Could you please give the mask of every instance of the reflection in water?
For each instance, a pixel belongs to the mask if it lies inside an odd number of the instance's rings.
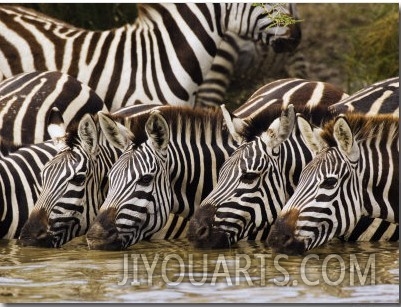
[[[84,238],[78,238],[59,249],[47,249],[32,247],[24,247],[17,245],[15,240],[0,240],[0,303],[21,302],[167,302],[171,303],[180,302],[248,302],[352,302],[379,302],[394,303],[399,301],[399,251],[398,242],[372,242],[350,243],[334,242],[306,254],[302,257],[273,254],[259,242],[241,242],[231,250],[196,250],[184,240],[142,242],[125,251],[117,252],[88,250]]]

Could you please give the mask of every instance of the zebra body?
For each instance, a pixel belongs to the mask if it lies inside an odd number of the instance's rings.
[[[395,77],[379,81],[358,91],[347,98],[340,101],[329,108],[333,114],[337,115],[348,112],[360,112],[367,115],[384,114],[391,114],[395,116],[399,116],[399,77]]]
[[[65,72],[91,87],[104,101],[109,110],[113,111],[123,106],[141,103],[151,103],[181,105],[194,105],[196,93],[210,70],[225,34],[229,32],[240,37],[291,49],[298,45],[300,37],[299,25],[279,28],[268,28],[271,23],[264,8],[253,6],[249,3],[223,4],[169,4],[138,4],[138,17],[135,23],[107,31],[89,31],[80,29],[21,7],[4,6],[0,8],[0,70],[5,78],[19,73],[40,70],[57,70]]]
[[[290,133],[282,135],[281,121],[284,125],[291,120],[287,115],[279,119],[280,109],[274,114],[270,112],[261,113],[251,121],[231,120],[237,128],[233,133],[243,137],[247,142],[237,149],[221,168],[219,175],[219,181],[214,189],[202,203],[189,224],[188,239],[197,247],[227,247],[244,238],[266,240],[271,226],[284,205],[293,193],[298,182],[301,171],[313,156],[313,152],[309,149],[301,135],[297,123]],[[385,221],[373,221],[364,219],[359,226],[348,238],[355,240],[360,239],[393,239],[398,236],[398,225],[391,224]],[[322,106],[316,105],[310,109],[300,108],[295,105],[295,110],[306,116],[313,124],[317,126],[333,117],[332,106]],[[375,103],[377,98],[376,94],[371,96],[364,96],[364,108]],[[286,92],[291,98],[290,89],[283,88],[283,97]],[[340,101],[337,105],[346,100],[351,101],[352,95]],[[318,95],[319,99],[324,99],[325,95]],[[387,232],[393,232],[390,237]]]
[[[3,142],[8,142],[12,144],[31,144],[44,142],[50,138],[46,128],[47,123],[47,119],[53,107],[57,107],[61,113],[66,125],[88,113],[94,114],[98,111],[107,110],[103,102],[97,94],[87,86],[68,75],[57,71],[45,71],[39,72],[23,73],[5,80],[0,83],[0,132]]]
[[[87,240],[90,248],[101,249],[123,249],[156,232],[163,227],[169,214],[173,212],[187,220],[192,216],[196,208],[201,201],[212,189],[217,180],[217,173],[224,160],[239,146],[239,141],[232,136],[224,126],[222,112],[212,113],[205,111],[194,113],[190,110],[171,112],[175,117],[168,113],[166,107],[157,109],[160,113],[153,114],[147,123],[147,135],[143,141],[132,146],[122,155],[110,171],[110,185],[108,194],[99,214],[87,233]],[[265,103],[276,102],[281,109],[282,103],[282,94],[280,90],[276,92],[270,88],[270,94],[254,100],[254,108],[248,100],[246,108],[237,113],[241,116],[254,116],[258,108],[262,110]],[[344,93],[337,89],[333,103],[338,101]],[[316,87],[316,82],[314,87],[307,87],[310,95]],[[310,100],[304,95],[304,102]]]
[[[399,118],[387,115],[366,116],[358,114],[354,115],[349,114],[339,116],[325,125],[319,135],[313,133],[313,129],[307,123],[303,125],[302,133],[307,143],[317,154],[302,171],[299,183],[294,193],[285,205],[273,227],[268,239],[268,243],[274,250],[291,254],[297,254],[321,245],[337,236],[349,236],[362,216],[383,219],[398,225],[399,215],[399,181],[398,177],[399,143]]]
[[[9,239],[16,237],[20,232],[32,209],[40,191],[41,183],[40,172],[47,161],[55,155],[56,149],[51,141],[22,147],[15,150],[7,155],[0,158],[0,217],[0,238]]]

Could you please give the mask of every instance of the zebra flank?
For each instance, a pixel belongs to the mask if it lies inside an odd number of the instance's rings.
[[[398,226],[399,214],[399,181],[398,177],[399,157],[399,127],[398,118],[390,115],[380,115],[372,116],[357,114],[347,114],[340,116],[324,125],[320,134],[305,136],[307,138],[322,138],[321,144],[326,143],[312,160],[306,165],[301,174],[299,183],[292,196],[284,206],[277,220],[273,226],[267,242],[275,251],[291,254],[298,254],[324,244],[336,236],[351,236],[354,229],[362,216],[383,219]],[[389,239],[392,235],[388,232],[383,232]]]
[[[270,233],[270,229],[286,202],[294,193],[302,170],[315,154],[301,134],[301,122],[296,120],[293,131],[286,137],[279,139],[281,122],[280,109],[271,105],[267,110],[244,120],[227,116],[227,127],[232,130],[235,136],[245,142],[225,162],[219,172],[219,179],[213,190],[203,201],[191,220],[188,231],[188,238],[196,247],[217,248],[230,246],[243,239],[258,240],[265,240]],[[329,91],[325,91],[325,84],[321,83],[320,90],[316,82],[307,83],[292,79],[277,82],[274,89],[274,82],[263,87],[267,94],[274,90],[281,91],[283,105],[292,102],[296,112],[302,115],[308,126],[315,125],[308,135],[312,136],[320,131],[319,127],[334,117],[331,108],[345,101],[353,101],[353,96],[342,99],[342,94],[330,95],[332,86],[328,86]],[[387,221],[364,217],[355,231],[343,237],[347,240],[359,239],[386,240],[398,239],[398,226]],[[388,88],[380,87],[372,96],[364,96],[363,107],[370,109],[369,105],[385,104],[392,105],[392,100],[375,99],[383,96]],[[263,99],[264,92],[256,91],[248,101]],[[236,111],[240,114],[244,110],[251,113],[251,109],[246,103]],[[292,97],[303,97],[310,107],[306,107],[296,103],[301,101]],[[315,141],[310,143],[316,147],[321,145],[323,141]],[[397,95],[398,87],[394,87],[393,96]],[[292,88],[284,86],[296,82]],[[357,113],[359,104],[352,110]],[[387,109],[384,105],[377,110]],[[333,99],[326,100],[330,97],[338,97]],[[276,233],[282,230],[278,227]],[[289,120],[284,118],[284,122]]]
[[[66,125],[81,118],[84,114],[89,113],[94,114],[98,111],[107,110],[102,100],[95,92],[85,85],[68,75],[60,72],[52,71],[24,73],[7,79],[0,83],[0,132],[3,143],[18,144],[24,145],[44,142],[50,138],[46,128],[49,115],[52,108],[55,107],[60,111]]]
[[[225,4],[196,3],[180,4],[151,4],[138,4],[138,19],[132,24],[106,31],[89,31],[80,29],[25,8],[5,5],[0,7],[0,54],[0,74],[6,78],[20,73],[41,70],[57,70],[73,76],[93,89],[104,101],[109,110],[113,111],[127,105],[155,103],[160,104],[185,105],[194,106],[197,91],[204,80],[215,78],[216,72],[227,83],[236,61],[237,54],[231,59],[226,51],[232,49],[233,42],[224,38],[227,33],[235,38],[272,45],[279,52],[292,51],[300,42],[300,31],[298,23],[289,27],[269,28],[272,22],[266,12],[273,8],[267,4],[265,8],[254,6],[250,3]],[[226,70],[219,70],[217,63],[225,62]],[[294,4],[290,4],[285,13],[291,14]],[[200,100],[199,104],[207,104],[207,97]],[[234,54],[238,50],[234,47]]]
[[[186,223],[193,215],[201,201],[210,193],[217,180],[217,175],[221,166],[230,154],[240,145],[232,135],[228,126],[223,117],[223,111],[213,112],[202,110],[189,110],[184,108],[180,110],[165,106],[158,108],[159,114],[153,114],[151,122],[146,125],[147,131],[140,130],[136,132],[146,138],[140,143],[136,142],[120,157],[109,173],[110,183],[108,195],[97,217],[86,235],[89,247],[93,249],[123,249],[153,235],[157,235],[159,230],[165,225],[169,214],[175,214],[183,219],[183,224],[177,224],[175,229],[182,229],[181,236],[186,235]],[[264,105],[274,100],[279,106],[276,111],[281,115],[283,94],[279,91],[272,90],[270,94],[248,103],[249,111],[243,111],[242,115],[257,116],[257,110],[265,110]],[[160,146],[164,137],[159,133],[169,130],[169,142],[166,148]],[[333,99],[333,103],[338,101],[343,94],[342,92]],[[247,122],[248,118],[241,118],[241,113],[236,119]],[[306,103],[311,99],[309,97],[299,104]],[[228,241],[226,236],[220,240]]]

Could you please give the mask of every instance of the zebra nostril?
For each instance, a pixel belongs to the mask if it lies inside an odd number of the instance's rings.
[[[206,240],[209,236],[210,231],[208,226],[202,225],[204,226],[199,227],[199,228],[196,233],[197,233],[198,238],[201,240]]]
[[[292,243],[294,238],[293,235],[287,234],[283,234],[281,242],[282,242],[283,246],[288,246]]]

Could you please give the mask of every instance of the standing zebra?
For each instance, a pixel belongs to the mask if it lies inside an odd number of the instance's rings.
[[[365,116],[360,114],[348,114],[339,116],[325,125],[319,135],[315,133],[308,122],[301,118],[301,132],[307,143],[317,154],[302,171],[299,183],[294,193],[283,208],[270,233],[267,242],[276,251],[291,254],[299,254],[323,244],[337,236],[347,235],[352,232],[361,216],[366,216],[383,219],[398,225],[399,217],[399,181],[398,177],[399,167],[399,118],[388,115]]]
[[[191,220],[188,232],[188,238],[195,246],[221,248],[230,246],[243,238],[265,240],[269,233],[270,227],[286,202],[294,192],[302,169],[313,157],[313,153],[306,145],[300,134],[297,124],[289,135],[283,135],[280,126],[280,110],[276,110],[275,115],[271,109],[264,113],[262,112],[253,118],[245,120],[227,118],[227,125],[233,127],[233,134],[239,137],[243,137],[247,142],[237,149],[221,168],[218,182],[214,189],[202,203]],[[322,108],[300,109],[295,105],[296,111],[302,113],[316,126],[333,117],[333,105],[340,109],[344,101],[353,106],[350,102],[355,101],[354,111],[362,104],[363,110],[379,103],[383,104],[383,109],[394,111],[394,107],[400,103],[393,98],[397,96],[398,86],[393,87],[394,94],[387,95],[388,88],[379,86],[376,91],[372,91],[372,95],[364,96],[363,104],[359,102],[359,93],[354,100],[352,95],[331,106]],[[363,219],[353,233],[345,239],[354,240],[368,240],[389,239],[393,240],[398,238],[398,225],[379,220]],[[282,88],[287,93],[289,102],[296,102],[296,96],[289,89]],[[287,116],[283,116],[284,123],[291,121]],[[387,100],[380,99],[389,96]]]
[[[188,220],[204,197],[210,192],[217,181],[217,173],[224,161],[239,145],[240,140],[232,137],[228,130],[233,128],[224,126],[223,112],[197,111],[162,107],[152,114],[146,124],[146,135],[145,139],[130,146],[113,166],[109,173],[110,183],[107,197],[87,234],[88,245],[92,249],[123,249],[156,232],[163,227],[170,213],[174,213]],[[309,101],[310,106],[321,102],[326,105],[339,101],[343,95],[342,91],[326,83],[289,79],[287,83],[299,88],[299,104],[304,104]],[[275,87],[267,86],[265,95],[259,92],[254,99],[247,102],[236,114],[246,117],[255,113],[257,109],[263,110],[265,104],[277,104],[281,107],[283,100],[283,87],[287,84],[285,80],[280,83],[275,83]]]
[[[0,83],[0,133],[4,147],[6,142],[13,144],[30,144],[39,143],[49,139],[50,137],[46,129],[47,119],[53,107],[57,107],[67,125],[72,121],[79,119],[86,113],[90,113],[94,114],[98,111],[106,111],[106,107],[98,95],[86,85],[66,74],[55,71],[45,71],[39,72],[23,73],[5,80]]]
[[[89,31],[77,28],[33,11],[21,7],[5,6],[0,7],[0,75],[7,77],[23,72],[39,70],[58,70],[69,74],[91,87],[104,101],[109,110],[114,111],[122,106],[143,103],[150,103],[182,105],[194,105],[196,93],[210,70],[226,33],[231,33],[239,37],[270,44],[279,51],[293,50],[298,44],[300,39],[299,23],[285,27],[271,27],[273,21],[268,16],[268,12],[273,15],[278,13],[273,6],[254,6],[249,3],[163,4],[138,4],[138,17],[135,23],[107,31]],[[291,4],[288,13],[293,10]]]

